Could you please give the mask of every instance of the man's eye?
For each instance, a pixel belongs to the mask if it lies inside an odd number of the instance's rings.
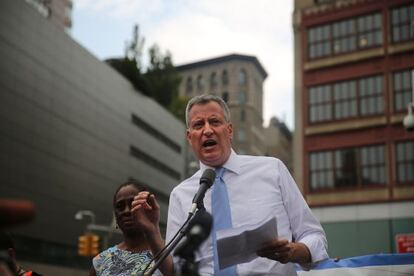
[[[219,120],[213,120],[209,123],[215,126],[217,126],[221,124],[221,121]]]
[[[197,122],[193,124],[193,128],[196,129],[198,129],[202,127],[203,123],[201,122]]]

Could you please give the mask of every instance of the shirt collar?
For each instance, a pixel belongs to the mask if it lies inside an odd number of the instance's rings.
[[[231,149],[231,152],[229,157],[222,167],[223,167],[227,170],[231,171],[237,174],[240,174],[240,163],[238,155],[235,153],[233,149]],[[208,168],[212,168],[211,167],[204,164],[201,161],[199,162],[200,166],[200,171],[203,171]]]

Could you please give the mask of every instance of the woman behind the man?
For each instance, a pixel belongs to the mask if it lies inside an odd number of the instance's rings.
[[[164,246],[164,241],[161,236],[159,227],[160,213],[160,208],[153,194],[150,194],[146,187],[134,180],[130,180],[119,186],[114,195],[113,202],[113,207],[116,220],[118,226],[122,232],[124,240],[119,244],[109,248],[97,255],[93,260],[93,265],[90,271],[90,276],[117,275],[142,275],[144,270],[153,256],[159,252]],[[172,275],[173,271],[172,258],[168,257],[159,268],[163,275]]]

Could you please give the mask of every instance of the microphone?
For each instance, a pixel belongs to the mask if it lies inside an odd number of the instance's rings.
[[[189,213],[193,214],[200,205],[202,206],[204,197],[207,190],[211,187],[214,182],[216,174],[214,170],[212,169],[206,169],[203,173],[200,179],[200,186],[192,201],[192,206]]]
[[[185,240],[177,246],[176,250],[175,250],[173,254],[185,259],[193,258],[194,251],[198,249],[201,244],[209,235],[211,231],[212,225],[212,216],[208,212],[204,210],[199,210],[191,221],[189,227],[190,227]]]

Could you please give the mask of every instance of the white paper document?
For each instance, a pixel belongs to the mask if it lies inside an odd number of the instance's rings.
[[[266,220],[261,223],[253,225],[221,230],[217,232],[217,249],[220,269],[222,269],[232,265],[248,262],[258,257],[256,251],[261,248],[263,243],[271,240],[277,238],[277,222],[275,217],[269,218],[271,219]]]

